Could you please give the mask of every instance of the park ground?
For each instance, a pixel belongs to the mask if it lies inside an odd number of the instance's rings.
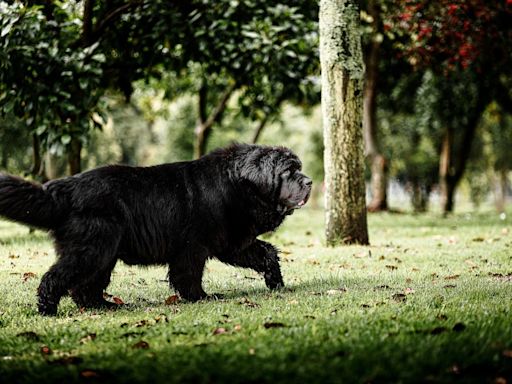
[[[75,382],[172,383],[383,383],[512,383],[512,219],[487,211],[479,213],[460,213],[444,219],[436,214],[376,214],[369,217],[371,246],[325,247],[323,243],[323,214],[321,210],[304,209],[289,218],[281,228],[265,238],[279,246],[282,252],[282,268],[287,288],[277,292],[268,291],[258,274],[212,261],[207,265],[204,283],[207,292],[224,294],[221,300],[192,303],[179,302],[168,288],[165,267],[143,268],[117,265],[108,291],[113,299],[127,304],[117,311],[79,310],[68,297],[62,300],[57,317],[41,317],[36,310],[36,291],[40,278],[55,258],[48,235],[39,231],[30,235],[26,228],[0,220],[0,380],[4,383],[71,383]]]

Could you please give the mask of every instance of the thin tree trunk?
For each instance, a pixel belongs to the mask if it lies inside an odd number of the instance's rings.
[[[448,128],[443,139],[440,163],[440,182],[441,186],[443,215],[446,215],[454,211],[456,189],[465,172],[466,166],[471,153],[471,149],[474,139],[479,120],[489,101],[489,95],[483,87],[479,92],[477,101],[475,106],[472,110],[467,123],[464,128],[463,137],[456,152],[454,148],[454,134],[453,129]]]
[[[82,145],[81,141],[77,138],[72,138],[72,139],[68,146],[68,161],[69,173],[72,175],[80,173],[82,169],[81,166],[81,155]]]
[[[444,214],[451,211],[453,208],[453,186],[450,187],[451,181],[453,181],[453,170],[452,159],[453,135],[454,137],[453,131],[448,127],[443,135],[439,167],[439,177],[442,209]],[[452,193],[448,192],[452,189]]]
[[[223,113],[232,94],[236,88],[236,83],[232,83],[221,96],[216,106],[211,113],[207,116],[206,112],[207,92],[206,83],[201,88],[199,94],[199,118],[194,133],[195,133],[194,150],[194,158],[198,158],[204,155],[206,151],[208,140],[212,131],[214,123],[219,121]]]
[[[266,125],[268,120],[269,114],[267,113],[259,122],[259,123],[253,137],[252,142],[254,144],[256,144],[258,141],[260,137],[262,132]]]
[[[34,177],[35,177],[39,176],[42,168],[42,158],[40,148],[40,141],[38,135],[34,133],[32,135],[32,168],[30,172],[30,174]]]
[[[380,41],[374,37],[367,48],[365,59],[366,67],[364,94],[363,124],[365,143],[365,154],[370,164],[371,176],[371,200],[367,207],[370,212],[382,211],[388,209],[387,198],[388,172],[387,174],[387,161],[381,152],[379,147],[376,114],[377,107],[376,103],[378,88],[378,73]],[[380,22],[380,12],[378,6],[374,0],[368,1],[368,11],[373,19],[373,31],[377,33]]]
[[[503,168],[498,171],[498,177],[495,177],[495,182],[494,180],[495,185],[494,190],[495,188],[495,206],[498,213],[505,212],[508,181],[508,170]]]
[[[362,125],[362,91],[364,72],[359,25],[359,12],[358,3],[354,0],[320,0],[320,54],[322,74],[322,109],[324,124],[324,140],[326,231],[326,240],[328,245],[360,243],[358,244],[368,244],[368,236],[365,197],[363,138]]]

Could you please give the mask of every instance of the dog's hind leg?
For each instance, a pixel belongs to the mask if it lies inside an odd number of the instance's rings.
[[[202,277],[207,257],[207,252],[204,250],[200,250],[194,251],[188,250],[171,262],[168,273],[170,286],[176,290],[180,295],[183,298],[190,301],[195,301],[206,298],[208,296],[202,287]]]
[[[220,261],[236,266],[246,268],[250,268],[263,275],[266,285],[269,289],[275,289],[284,287],[284,284],[279,263],[279,258],[277,249],[269,243],[257,239],[251,246],[239,252],[221,256],[218,257]]]
[[[40,313],[46,315],[56,315],[58,304],[61,298],[70,289],[75,300],[79,296],[89,302],[99,300],[100,290],[102,296],[103,286],[108,285],[110,274],[115,264],[118,245],[121,236],[119,226],[111,221],[96,217],[88,218],[81,217],[69,220],[68,224],[55,232],[56,249],[58,254],[58,260],[42,278],[38,291],[38,308]],[[95,287],[83,297],[84,289]],[[77,287],[82,287],[77,291],[83,294],[73,294],[73,290]]]
[[[110,283],[110,279],[111,273],[115,265],[115,259],[111,266],[108,267],[103,270],[97,272],[90,278],[86,282],[71,289],[70,292],[72,298],[79,308],[115,308],[119,305],[108,301],[104,297],[104,291]]]

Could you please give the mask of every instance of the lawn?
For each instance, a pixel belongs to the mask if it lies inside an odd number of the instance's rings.
[[[323,214],[320,210],[305,209],[289,218],[277,232],[266,237],[282,249],[282,265],[286,288],[278,292],[268,292],[258,274],[212,261],[208,264],[204,284],[207,292],[224,294],[222,300],[195,303],[175,302],[167,286],[165,268],[116,267],[108,292],[127,304],[117,311],[80,311],[68,297],[62,300],[57,317],[41,317],[36,310],[36,290],[41,276],[55,259],[49,238],[42,231],[29,234],[26,228],[0,220],[0,381],[4,383],[89,382],[228,383],[361,383],[404,382],[511,383],[512,376],[512,220],[501,220],[495,213],[459,214],[445,220],[436,215],[380,214],[368,217],[372,245],[326,248],[323,244]]]

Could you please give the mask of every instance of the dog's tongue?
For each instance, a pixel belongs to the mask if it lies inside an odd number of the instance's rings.
[[[302,207],[305,203],[304,199],[303,201],[302,199],[298,204],[299,207]]]

